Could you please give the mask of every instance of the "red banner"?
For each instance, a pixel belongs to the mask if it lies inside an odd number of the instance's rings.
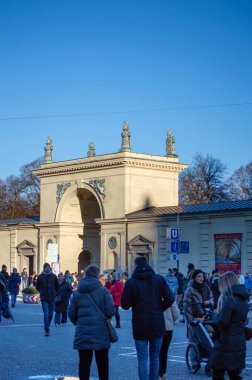
[[[242,233],[232,233],[230,234],[214,234],[215,248],[215,269],[219,269],[220,274],[228,271],[234,271],[240,273],[241,271],[241,253]]]

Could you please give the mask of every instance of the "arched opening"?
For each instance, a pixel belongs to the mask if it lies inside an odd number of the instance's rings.
[[[91,264],[91,257],[92,257],[90,252],[86,250],[85,250],[81,252],[78,258],[78,274],[80,275],[82,270],[85,270],[86,267]]]
[[[83,187],[78,187],[75,185],[67,189],[61,200],[57,211],[56,218],[58,222],[62,223],[61,230],[60,244],[61,248],[61,265],[68,267],[70,271],[77,271],[79,272],[92,262],[100,266],[100,225],[96,223],[96,219],[100,219],[103,214],[100,198],[88,184],[83,184]]]

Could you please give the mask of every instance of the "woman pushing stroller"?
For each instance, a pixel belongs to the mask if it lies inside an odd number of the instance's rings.
[[[209,287],[204,280],[204,275],[202,270],[198,269],[193,272],[192,276],[192,280],[185,292],[184,297],[184,312],[186,319],[188,323],[194,319],[204,319],[205,311],[204,309],[207,307],[213,307],[214,301],[212,293]]]

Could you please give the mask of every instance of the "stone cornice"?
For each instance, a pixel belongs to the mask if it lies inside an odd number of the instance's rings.
[[[107,160],[103,160],[95,162],[80,163],[76,164],[72,163],[70,165],[66,163],[66,165],[50,166],[34,170],[33,173],[38,175],[40,177],[55,176],[74,173],[95,171],[99,170],[103,170],[112,168],[127,167],[133,167],[138,168],[159,170],[166,171],[179,172],[187,168],[188,165],[175,162],[165,162],[163,159],[159,161],[157,160],[137,158],[133,158],[115,159]]]

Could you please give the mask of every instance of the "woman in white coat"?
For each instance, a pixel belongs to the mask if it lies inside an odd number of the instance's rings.
[[[166,332],[163,338],[162,345],[160,350],[159,363],[159,380],[165,380],[166,378],[167,366],[167,359],[168,351],[172,338],[174,326],[176,321],[179,317],[180,313],[177,303],[174,301],[170,308],[166,309],[164,313]]]

